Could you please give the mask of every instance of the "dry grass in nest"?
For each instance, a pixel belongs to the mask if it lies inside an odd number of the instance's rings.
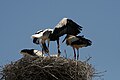
[[[88,64],[85,60],[85,62],[70,60],[72,59],[66,59],[62,57],[33,57],[24,57],[19,60],[15,62],[13,62],[10,64],[5,65],[2,70],[2,79],[5,80],[92,80],[92,79],[94,72],[94,68],[90,65],[92,64]]]

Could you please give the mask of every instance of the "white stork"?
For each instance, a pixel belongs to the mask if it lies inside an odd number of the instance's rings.
[[[53,31],[53,29],[44,29],[46,30],[41,30],[37,31],[33,36],[32,34],[33,42],[34,43],[38,45],[40,44],[42,48],[42,53],[48,53],[48,54],[50,57],[49,52],[49,48],[48,50],[49,44],[50,39],[49,41],[49,36]],[[48,47],[47,47],[45,42],[47,39],[48,43]]]
[[[40,41],[37,39],[42,39],[40,43],[44,44],[46,39],[47,41],[48,39],[48,48],[49,46],[50,41],[57,41],[58,55],[59,58],[60,54],[61,53],[59,47],[60,49],[59,41],[59,37],[63,36],[64,34],[71,35],[76,35],[80,33],[82,29],[83,28],[72,20],[67,18],[63,18],[54,28],[55,29],[47,29],[38,31],[36,34],[32,35],[32,38],[35,39],[36,37],[36,41]]]
[[[33,49],[24,49],[19,52],[25,56],[39,56],[43,57],[44,56],[41,51]]]
[[[71,35],[67,35],[63,41],[62,41],[63,43],[66,39],[66,44],[72,46],[72,47],[74,51],[74,58],[76,61],[76,54],[75,49],[77,49],[77,61],[79,58],[79,48],[90,46],[92,45],[92,42],[89,40],[85,38],[83,37],[85,36],[77,36]]]

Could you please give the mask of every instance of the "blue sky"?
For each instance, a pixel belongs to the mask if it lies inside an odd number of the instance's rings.
[[[80,49],[80,59],[85,61],[86,57],[87,57],[91,56],[92,58],[90,62],[98,71],[102,71],[107,70],[107,72],[103,76],[105,80],[118,80],[119,78],[120,58],[119,50],[120,52],[120,46],[119,48],[120,42],[120,26],[119,28],[120,22],[120,4],[119,6],[120,1],[118,0],[66,0],[33,0],[4,0],[0,0],[0,37],[1,35],[0,42],[0,65],[2,65],[12,62],[10,61],[15,61],[21,58],[23,56],[19,54],[20,50],[26,48],[30,48],[41,49],[40,47],[32,43],[32,39],[29,37],[39,29],[51,28],[55,28],[53,27],[64,17],[70,18],[74,20],[76,22],[83,26],[83,29],[82,34],[84,34],[86,38],[92,40],[93,44],[91,47],[84,48]],[[73,51],[71,47],[67,47],[64,43],[61,46],[62,55],[65,55],[64,54],[63,50],[66,49],[68,54],[70,54],[72,58],[73,52]],[[57,51],[56,46],[56,42],[51,42],[50,47],[50,52],[52,53],[56,53]]]

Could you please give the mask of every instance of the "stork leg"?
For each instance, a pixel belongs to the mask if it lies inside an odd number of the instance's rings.
[[[45,52],[44,51],[44,49],[42,44],[43,42],[43,40],[41,38],[40,42],[40,46],[42,49],[42,57]]]
[[[48,54],[48,56],[50,56],[48,46],[47,48],[46,43],[42,43],[42,48],[44,52]]]
[[[76,60],[76,55],[75,48],[73,46],[74,56],[74,60]]]
[[[44,51],[42,47],[42,56],[43,58]]]
[[[48,41],[48,49],[49,51],[49,48],[50,40],[46,40]],[[48,56],[50,56],[50,53],[48,52]]]
[[[48,50],[49,48],[50,40],[46,40],[48,41]]]
[[[57,43],[58,53],[58,57],[59,57],[61,52],[60,49],[59,39],[57,39]]]
[[[77,61],[79,58],[79,49],[77,49]]]
[[[44,53],[43,47],[40,43],[40,47],[42,48],[42,58]]]

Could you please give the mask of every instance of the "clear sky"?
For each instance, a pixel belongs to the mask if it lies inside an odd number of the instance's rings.
[[[91,56],[92,58],[90,62],[98,71],[102,71],[107,70],[103,77],[106,80],[118,80],[120,75],[120,61],[120,46],[119,48],[120,42],[120,0],[0,0],[0,65],[2,65],[12,62],[10,61],[15,61],[21,58],[23,56],[19,54],[20,50],[26,48],[30,48],[41,49],[40,47],[32,43],[32,39],[29,37],[33,34],[39,29],[52,28],[64,17],[70,18],[74,20],[76,22],[83,26],[82,34],[84,34],[86,38],[92,40],[93,44],[91,47],[84,48],[80,49],[80,59],[85,61],[86,57],[87,57]],[[64,42],[61,46],[62,55],[64,55],[64,51],[62,50],[66,49],[68,54],[72,57],[73,53],[73,51],[71,47],[67,47]],[[52,53],[57,53],[56,42],[51,42],[50,47],[50,52]]]

